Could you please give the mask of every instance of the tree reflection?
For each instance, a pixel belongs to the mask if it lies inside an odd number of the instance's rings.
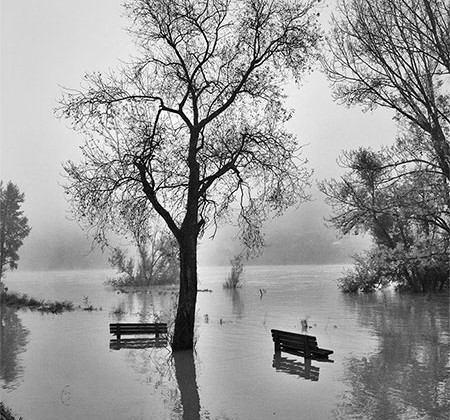
[[[135,291],[128,293],[123,293],[120,301],[116,308],[110,314],[119,322],[128,320],[130,317],[137,318],[139,322],[168,322],[175,318],[175,314],[177,298],[177,292],[171,289],[158,288],[148,289],[143,288],[139,291]]]
[[[127,363],[146,384],[150,385],[173,419],[193,420],[206,419],[225,419],[227,416],[212,417],[208,411],[201,407],[196,372],[195,355],[193,351],[179,351],[171,353],[167,346],[167,341],[150,339],[135,339],[126,340],[122,339],[120,345],[116,340],[110,340],[110,348],[125,353]],[[177,294],[174,290],[161,288],[156,290],[151,290],[147,293],[134,293],[124,294],[119,305],[120,310],[110,313],[113,317],[125,323],[130,317],[137,317],[140,322],[170,322],[174,318]],[[244,305],[238,291],[230,291],[233,315],[237,318],[241,317],[244,311]],[[164,348],[158,348],[161,344]]]
[[[244,304],[242,298],[241,298],[239,290],[235,289],[225,289],[228,295],[231,296],[232,304],[232,314],[238,319],[242,318],[242,317],[244,313]]]
[[[25,351],[25,347],[28,341],[27,338],[29,331],[23,325],[21,320],[18,316],[16,310],[12,308],[8,308],[1,304],[0,311],[0,378],[2,381],[2,388],[12,390],[18,386],[18,378],[22,377],[24,367],[20,364],[19,354]]]
[[[172,413],[172,418],[177,418],[185,420],[199,420],[205,416],[210,419],[208,412],[201,410],[200,400],[197,383],[194,354],[192,350],[174,352],[171,354],[164,350],[152,349],[147,349],[147,351],[131,350],[127,353],[127,358],[136,371],[146,376],[145,382],[153,385],[153,389],[158,390],[160,396],[164,402],[165,407]]]
[[[205,419],[216,420],[222,420],[231,419],[225,413],[218,416],[213,416],[208,410],[201,406],[200,399],[200,395],[197,382],[196,363],[196,355],[192,350],[180,351],[170,353],[165,349],[152,349],[140,350],[136,349],[130,350],[121,349],[127,353],[126,357],[129,363],[146,384],[150,386],[157,395],[149,395],[149,398],[155,398],[155,396],[164,404],[165,412],[171,412],[170,419],[195,420]]]
[[[336,418],[399,419],[411,418],[432,419],[448,419],[450,386],[449,377],[449,332],[448,297],[441,296],[431,297],[408,295],[373,294],[369,296],[345,296],[346,304],[357,312],[358,321],[362,326],[370,329],[379,338],[379,346],[375,355],[365,358],[349,358],[346,362],[345,380],[351,391],[344,396],[344,401],[336,410]]]
[[[176,379],[180,393],[180,398],[183,411],[183,420],[200,420],[200,401],[197,384],[196,375],[194,356],[192,350],[188,350],[184,351],[178,351],[173,353]]]

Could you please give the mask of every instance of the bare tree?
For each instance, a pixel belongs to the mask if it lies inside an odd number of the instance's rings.
[[[103,226],[114,221],[116,206],[140,206],[161,217],[177,240],[180,252],[180,293],[172,346],[174,350],[192,348],[197,290],[197,241],[209,226],[215,229],[220,219],[230,217],[236,208],[243,241],[251,250],[262,246],[261,225],[268,214],[280,214],[288,207],[306,198],[304,190],[309,178],[295,138],[284,129],[284,124],[292,115],[284,106],[283,84],[290,75],[298,78],[308,67],[320,37],[313,0],[298,1],[286,0],[130,0],[125,7],[133,24],[129,32],[135,37],[139,51],[138,57],[118,71],[107,75],[96,73],[86,75],[86,85],[79,91],[68,91],[62,100],[60,114],[72,120],[73,127],[86,135],[81,164],[67,163],[65,167],[69,180],[67,188],[75,213],[96,229],[96,235],[102,235]]]
[[[450,128],[450,3],[446,0],[341,0],[338,14],[333,21],[333,29],[329,42],[331,57],[324,63],[329,76],[334,83],[336,98],[349,105],[362,104],[371,109],[377,106],[387,107],[395,110],[399,119],[408,122],[421,129],[426,135],[422,141],[430,141],[434,155],[434,162],[448,181],[450,180],[450,146],[448,136]]]
[[[111,251],[109,261],[114,268],[116,268],[118,273],[122,275],[119,279],[111,279],[107,283],[117,288],[129,286],[146,286],[162,284],[177,284],[179,280],[179,263],[177,242],[171,233],[166,230],[157,220],[151,219],[141,220],[129,225],[129,231],[121,230],[129,241],[127,248],[131,248],[132,252],[131,256],[128,256],[127,251],[120,246],[114,246]]]

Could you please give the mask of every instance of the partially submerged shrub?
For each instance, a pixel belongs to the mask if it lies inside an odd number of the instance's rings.
[[[223,288],[230,289],[234,289],[242,287],[243,281],[242,275],[244,268],[244,256],[240,254],[235,256],[231,261],[230,259],[231,265],[231,271],[227,278],[223,284]]]
[[[406,247],[399,245],[392,249],[383,246],[374,248],[366,253],[354,256],[354,266],[352,270],[345,271],[344,276],[338,280],[338,286],[344,293],[371,292],[392,284],[399,291],[425,292],[436,291],[441,291],[449,287],[450,271],[447,251],[430,253],[428,245],[418,241],[414,246]]]
[[[111,310],[111,313],[119,318],[120,318],[125,315],[127,311],[124,304],[122,303],[116,307]]]
[[[74,304],[70,301],[64,300],[66,301],[60,301],[50,302],[44,301],[43,305],[41,305],[38,309],[39,311],[44,312],[60,313],[64,311],[71,311],[74,309],[73,305]]]
[[[119,290],[131,287],[137,287],[155,285],[174,284],[179,282],[179,268],[178,247],[174,238],[168,234],[161,232],[151,236],[141,236],[137,246],[137,253],[136,257],[128,257],[127,252],[119,248],[114,248],[109,259],[111,264],[121,276],[119,278],[106,280],[105,284]]]
[[[350,270],[344,271],[344,277],[338,279],[338,287],[345,293],[355,293],[359,291],[367,293],[372,292],[385,285],[385,280],[382,269],[381,269],[376,260],[375,252],[371,251],[362,254],[353,256],[354,260],[354,267]]]

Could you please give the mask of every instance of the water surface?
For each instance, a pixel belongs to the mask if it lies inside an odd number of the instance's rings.
[[[37,298],[73,300],[81,309],[57,315],[2,308],[0,379],[1,399],[25,420],[78,419],[400,419],[447,419],[449,414],[449,295],[431,296],[403,295],[387,292],[363,296],[341,295],[334,284],[343,267],[337,266],[246,267],[244,287],[235,291],[223,290],[222,283],[228,272],[227,267],[200,268],[200,288],[212,290],[199,293],[196,330],[196,351],[179,353],[174,358],[167,348],[110,349],[109,322],[170,320],[176,300],[176,288],[158,288],[149,293],[118,294],[104,287],[102,282],[112,274],[104,271],[13,273],[6,279],[10,289],[28,293]],[[316,336],[321,347],[334,350],[333,363],[310,362],[282,352],[281,359],[274,355],[270,332],[271,328],[302,332],[301,319],[308,319],[309,333]],[[84,312],[85,305],[91,305],[97,310]]]

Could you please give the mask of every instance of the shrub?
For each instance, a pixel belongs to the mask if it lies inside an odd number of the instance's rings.
[[[448,250],[446,249],[442,252],[435,248],[431,253],[428,244],[419,242],[407,248],[400,244],[393,249],[381,246],[375,248],[363,254],[354,256],[354,266],[352,270],[345,271],[344,276],[338,280],[338,286],[344,293],[371,292],[391,284],[399,291],[424,292],[441,291],[449,287],[450,269],[448,262]]]
[[[231,265],[231,271],[227,278],[223,284],[223,288],[230,289],[234,289],[242,287],[243,280],[242,276],[244,268],[244,256],[240,254],[235,256],[231,261],[230,259]]]
[[[154,285],[173,284],[179,282],[179,267],[178,248],[176,242],[172,236],[164,233],[152,237],[142,237],[138,244],[136,258],[128,257],[126,252],[119,248],[114,248],[109,259],[111,264],[122,277],[107,280],[105,284],[119,290],[131,287],[137,287]]]

